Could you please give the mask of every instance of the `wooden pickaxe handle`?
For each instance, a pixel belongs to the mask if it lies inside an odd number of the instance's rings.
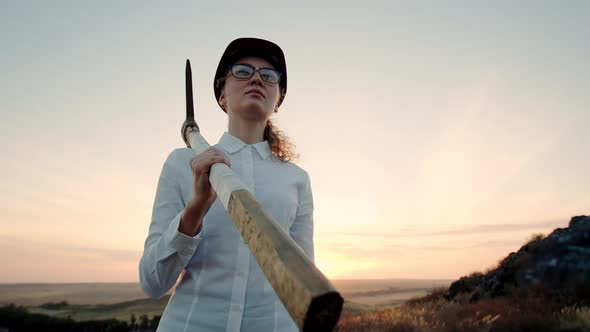
[[[256,259],[264,274],[300,330],[305,331],[331,331],[337,323],[342,309],[343,299],[336,289],[290,236],[256,200],[236,174],[225,164],[219,163],[213,165],[209,174],[209,179],[221,202],[226,209],[245,242]],[[186,75],[187,117],[182,127],[182,137],[197,155],[211,147],[200,133],[199,128],[194,119],[194,113],[192,93],[192,74],[189,60],[187,60]]]

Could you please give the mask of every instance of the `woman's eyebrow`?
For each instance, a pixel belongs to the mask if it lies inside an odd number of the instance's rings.
[[[240,63],[235,63],[235,65],[246,65],[250,66],[254,68],[260,68],[270,69],[277,70],[271,66],[273,65],[267,66],[258,67],[252,64],[245,62],[238,62]]]

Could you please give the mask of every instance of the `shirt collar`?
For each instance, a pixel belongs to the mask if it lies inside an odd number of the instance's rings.
[[[218,145],[225,150],[231,154],[232,154],[240,150],[245,146],[248,145],[238,138],[232,135],[225,131],[220,139]],[[249,145],[253,146],[258,153],[262,159],[267,159],[271,154],[271,150],[267,140],[265,141]]]

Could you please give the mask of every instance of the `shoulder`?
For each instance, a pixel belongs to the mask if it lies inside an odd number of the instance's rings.
[[[174,160],[181,159],[190,158],[193,154],[194,156],[194,151],[190,148],[184,147],[186,148],[176,148],[172,150],[169,154],[168,159]]]
[[[285,172],[290,176],[298,180],[298,182],[304,183],[310,181],[310,175],[305,169],[298,165],[290,161],[286,162],[276,161],[277,163],[281,164],[281,167],[284,168]]]
[[[170,167],[174,167],[183,166],[191,159],[194,154],[193,150],[189,148],[176,148],[171,151],[168,155],[165,162],[164,166]]]

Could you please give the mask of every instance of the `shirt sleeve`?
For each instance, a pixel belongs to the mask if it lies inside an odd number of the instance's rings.
[[[311,260],[314,261],[314,252],[313,233],[314,229],[313,218],[313,198],[309,176],[306,172],[304,182],[299,189],[299,195],[298,206],[294,222],[290,228],[290,235],[299,245]]]
[[[202,239],[200,233],[192,237],[186,235],[178,231],[179,222],[184,210],[185,205],[183,200],[179,182],[180,176],[179,168],[182,164],[178,148],[170,154],[164,164],[158,182],[152,213],[151,223],[149,229],[149,233],[144,245],[144,251],[139,266],[140,285],[146,294],[153,298],[161,298],[175,283],[183,268],[187,266],[199,243]]]

